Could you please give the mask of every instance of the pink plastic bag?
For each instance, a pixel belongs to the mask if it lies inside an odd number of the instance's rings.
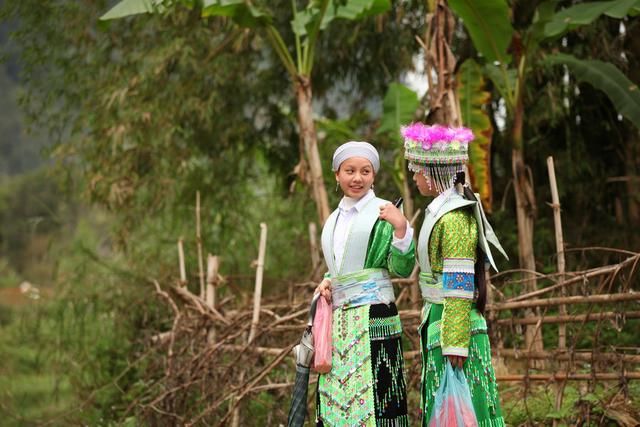
[[[447,360],[444,374],[441,379],[441,383],[436,393],[434,400],[434,405],[429,423],[429,427],[477,427],[478,425],[468,384],[463,370],[459,369],[454,369]]]
[[[314,356],[312,368],[319,373],[328,373],[331,369],[332,347],[332,307],[323,296],[318,299],[315,315],[313,322],[312,330],[314,346]]]

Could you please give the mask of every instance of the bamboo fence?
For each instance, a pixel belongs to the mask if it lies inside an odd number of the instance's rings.
[[[150,279],[157,296],[166,303],[172,316],[166,331],[160,331],[149,340],[148,351],[164,356],[151,359],[160,365],[150,367],[157,375],[150,377],[144,391],[130,404],[128,411],[140,415],[151,425],[251,425],[252,408],[269,407],[269,425],[281,425],[285,420],[295,373],[294,358],[290,351],[298,341],[307,321],[309,303],[317,282],[288,283],[288,291],[276,299],[262,297],[267,225],[262,223],[254,292],[232,294],[224,289],[228,281],[220,275],[220,258],[208,255],[205,281],[202,243],[200,233],[200,203],[198,195],[196,212],[198,225],[196,233],[198,264],[197,280],[190,291],[185,261],[183,239],[178,240],[179,275],[174,285],[166,285]],[[556,408],[561,406],[564,387],[568,381],[582,383],[591,391],[597,383],[610,382],[625,390],[627,382],[640,379],[640,347],[620,348],[611,337],[638,328],[640,291],[636,274],[640,253],[604,248],[565,249],[558,232],[558,272],[546,274],[534,273],[539,289],[524,294],[526,276],[521,270],[507,271],[490,276],[491,300],[485,313],[489,326],[495,365],[507,367],[496,371],[496,378],[500,383],[521,383],[525,398],[530,387],[535,383],[555,386],[557,391]],[[397,288],[397,301],[406,337],[405,353],[407,381],[409,389],[418,389],[420,375],[418,326],[420,321],[420,310],[413,291],[417,288],[417,270],[407,279],[392,279]],[[614,264],[565,272],[565,257],[606,250],[619,259]],[[542,350],[525,346],[523,327],[534,327],[547,346]],[[309,398],[310,414],[314,406],[316,377],[312,374]],[[316,239],[310,239],[312,253],[319,251]],[[554,214],[559,216],[559,204],[554,195]],[[319,260],[313,255],[312,270],[316,270]],[[310,233],[316,233],[315,226],[309,226]]]

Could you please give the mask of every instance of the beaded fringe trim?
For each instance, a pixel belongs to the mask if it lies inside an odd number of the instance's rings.
[[[376,383],[379,381],[377,376],[381,371],[381,367],[384,366],[386,371],[391,375],[390,381],[391,385],[383,396],[378,395],[378,399],[376,402],[376,416],[382,417],[384,413],[384,408],[393,402],[398,407],[405,398],[407,394],[403,371],[404,361],[401,343],[398,339],[395,348],[395,357],[391,357],[387,350],[383,345],[376,356],[377,364],[372,365],[374,381]],[[386,419],[390,423],[394,419]],[[401,425],[399,424],[388,424],[391,425]]]
[[[492,419],[479,422],[478,423],[478,427],[505,427],[506,425],[502,416],[501,418]]]
[[[429,177],[432,181],[437,191],[441,193],[452,187],[456,173],[465,169],[462,163],[444,164],[440,165],[434,164],[422,164],[411,162],[409,162],[408,168],[413,172],[417,172]]]
[[[408,416],[404,415],[393,419],[376,419],[376,427],[408,427],[409,423]],[[485,426],[480,426],[483,427]]]
[[[370,338],[372,341],[388,339],[402,334],[402,325],[399,316],[390,316],[392,317],[380,318],[371,318],[369,330]]]

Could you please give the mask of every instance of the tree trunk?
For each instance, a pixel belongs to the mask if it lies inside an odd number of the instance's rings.
[[[523,275],[526,280],[525,288],[528,293],[537,290],[537,283],[535,273],[536,269],[533,245],[534,221],[536,214],[536,209],[535,197],[531,180],[528,169],[524,161],[523,144],[523,130],[524,108],[522,98],[518,96],[514,113],[514,118],[512,130],[512,167],[518,231],[519,261],[520,268],[526,270]],[[542,332],[542,325],[538,326],[527,326],[525,336],[525,344],[529,351],[543,351]],[[528,309],[527,317],[534,314]]]
[[[298,122],[300,130],[300,137],[305,159],[308,165],[309,171],[309,177],[305,175],[306,171],[304,166],[300,167],[299,174],[304,181],[308,182],[312,190],[312,196],[316,205],[318,217],[322,226],[330,214],[327,191],[324,184],[323,175],[323,171],[318,148],[317,134],[313,117],[311,82],[309,78],[299,75],[295,86],[298,109]],[[304,164],[301,158],[301,164]]]
[[[451,50],[450,46],[453,39],[456,21],[454,16],[448,7],[445,0],[436,0],[434,12],[427,15],[427,31],[424,56],[425,56],[425,72],[429,79],[429,115],[426,122],[455,126],[460,126],[461,122],[459,101],[455,90],[455,75],[456,59]],[[436,81],[431,80],[432,72],[436,77]]]
[[[629,132],[630,136],[627,140],[625,147],[625,168],[627,179],[628,179],[626,183],[628,199],[628,210],[629,226],[636,228],[640,223],[640,201],[639,197],[640,193],[638,183],[638,163],[638,152],[637,148],[639,140],[637,130],[631,129]],[[636,242],[632,242],[635,248]]]

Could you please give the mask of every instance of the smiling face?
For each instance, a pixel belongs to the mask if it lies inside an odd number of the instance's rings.
[[[421,195],[426,196],[437,196],[438,194],[434,184],[430,182],[430,178],[420,173],[415,172],[413,178],[414,181]]]
[[[374,169],[371,163],[368,159],[360,157],[351,157],[341,163],[337,172],[335,173],[337,182],[338,182],[345,196],[351,197],[357,199],[363,197],[369,190],[374,182],[375,174]]]

